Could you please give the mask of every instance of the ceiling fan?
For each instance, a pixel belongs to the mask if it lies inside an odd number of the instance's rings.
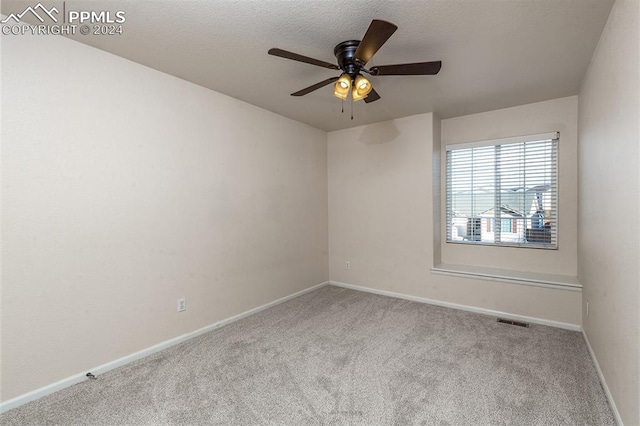
[[[293,96],[303,96],[327,85],[334,83],[334,96],[345,101],[350,93],[354,102],[363,98],[366,104],[380,99],[380,95],[375,91],[367,78],[361,74],[365,73],[374,76],[399,75],[435,75],[441,70],[441,61],[424,62],[388,65],[376,66],[370,69],[364,67],[397,29],[397,25],[381,20],[373,20],[361,41],[357,40],[350,40],[339,43],[334,49],[334,54],[337,60],[337,65],[277,48],[270,49],[267,54],[314,65],[334,70],[341,70],[342,74],[338,77],[333,77],[320,82],[291,94]]]

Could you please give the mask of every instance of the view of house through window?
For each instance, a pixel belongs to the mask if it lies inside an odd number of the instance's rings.
[[[447,242],[482,244],[492,244],[544,248],[557,248],[557,155],[558,133],[553,133],[447,146],[446,164],[447,168]]]

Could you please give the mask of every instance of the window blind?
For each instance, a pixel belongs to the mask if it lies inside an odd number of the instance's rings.
[[[446,242],[500,245],[557,249],[557,222],[558,200],[557,170],[558,160],[558,132],[446,146],[447,214]]]

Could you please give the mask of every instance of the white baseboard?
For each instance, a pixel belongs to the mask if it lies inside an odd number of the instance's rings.
[[[88,379],[85,373],[90,372],[96,376],[121,366],[148,356],[198,336],[249,316],[282,303],[298,297],[322,287],[328,285],[327,281],[306,289],[257,307],[186,334],[170,339],[134,353],[66,378],[56,382],[0,403],[0,414],[50,394],[81,382]]]
[[[575,331],[581,331],[581,326],[577,324],[566,323],[514,314],[477,307],[441,301],[389,291],[375,289],[344,283],[332,281],[328,284],[349,289],[371,293],[386,296],[404,299],[418,302],[461,310],[492,316],[513,320],[543,325],[570,330]]]
[[[594,364],[599,377],[600,382],[604,391],[610,407],[618,425],[623,426],[623,422],[615,403],[612,395],[607,384],[594,352],[591,346],[588,338],[586,333],[583,328],[582,332],[590,354]]]

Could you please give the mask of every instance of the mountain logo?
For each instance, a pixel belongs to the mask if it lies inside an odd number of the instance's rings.
[[[28,6],[23,12],[17,14],[13,13],[9,14],[4,20],[0,21],[0,23],[6,23],[12,19],[18,24],[22,18],[29,13],[36,17],[41,23],[45,22],[43,15],[48,16],[52,21],[57,23],[58,21],[54,13],[57,15],[60,11],[55,7],[50,8],[52,9],[48,9],[39,2],[35,7]]]

